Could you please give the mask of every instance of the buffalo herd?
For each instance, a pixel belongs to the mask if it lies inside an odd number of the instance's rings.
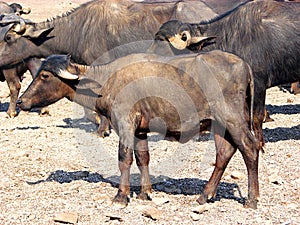
[[[101,118],[99,125],[101,135],[107,129],[113,129],[119,136],[118,160],[121,174],[119,188],[113,202],[128,205],[130,190],[130,169],[134,155],[141,174],[141,191],[137,198],[148,200],[151,187],[149,165],[150,160],[147,135],[151,132],[163,133],[167,140],[174,140],[183,143],[205,130],[212,129],[217,152],[214,170],[203,192],[196,202],[203,204],[215,196],[218,185],[227,165],[237,149],[241,152],[248,172],[248,198],[244,206],[256,209],[259,196],[258,167],[259,151],[263,150],[264,142],[262,125],[264,117],[266,90],[271,87],[300,81],[300,3],[283,1],[193,0],[141,1],[123,0],[95,0],[83,4],[76,8],[63,14],[38,23],[23,18],[21,14],[30,13],[29,9],[24,9],[18,4],[0,3],[0,81],[7,81],[11,94],[11,101],[7,112],[11,118],[17,116],[17,106],[22,110],[30,110],[36,107],[45,107],[65,97],[80,104]],[[34,79],[25,92],[18,99],[21,76],[29,69]],[[156,118],[160,118],[164,123],[152,123]]]

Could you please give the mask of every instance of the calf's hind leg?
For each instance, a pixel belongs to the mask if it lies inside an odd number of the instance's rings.
[[[133,149],[125,146],[122,142],[123,141],[119,141],[119,150],[118,154],[119,164],[119,169],[121,173],[120,180],[119,188],[117,194],[113,200],[113,202],[122,205],[127,206],[129,201],[130,189],[130,168],[133,161]]]
[[[205,187],[204,191],[196,201],[200,204],[205,204],[208,200],[216,195],[216,191],[221,178],[230,160],[236,151],[236,148],[230,143],[232,143],[231,138],[228,132],[224,130],[225,129],[221,126],[217,124],[213,124],[214,138],[217,153],[216,156],[216,161],[214,170],[208,182]]]
[[[136,135],[135,140],[135,147],[134,154],[135,152],[136,163],[140,171],[141,175],[141,191],[137,198],[144,200],[151,200],[148,194],[152,192],[151,181],[150,182],[149,169],[149,162],[150,158],[148,144],[147,135],[145,132],[144,134]]]
[[[259,151],[260,147],[259,144],[246,125],[244,127],[240,127],[241,133],[237,132],[237,129],[231,129],[231,135],[240,151],[242,155],[247,168],[248,176],[248,198],[245,207],[256,209],[259,195],[258,171],[258,163]]]

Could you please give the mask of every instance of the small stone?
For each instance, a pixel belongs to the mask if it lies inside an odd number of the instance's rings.
[[[37,217],[33,214],[30,214],[28,217],[29,220],[33,220]]]
[[[274,184],[279,185],[283,184],[283,181],[281,177],[276,173],[272,174],[268,177],[269,182]]]
[[[148,217],[154,220],[159,220],[162,216],[162,212],[156,208],[155,207],[147,206],[142,209],[142,214],[146,217]]]
[[[124,220],[119,216],[120,215],[110,213],[106,213],[105,216],[109,218],[109,220],[117,220],[121,222]]]
[[[202,219],[203,217],[203,215],[196,213],[192,212],[191,214],[190,212],[190,217],[191,217],[193,221],[198,221]]]
[[[78,221],[78,214],[76,213],[62,213],[58,214],[58,215],[54,217],[54,221],[56,222],[65,223],[76,224]]]
[[[165,198],[154,198],[153,197],[152,202],[154,202],[155,205],[160,206],[164,204],[169,202],[169,199]]]
[[[92,197],[93,201],[103,201],[110,200],[110,196],[109,196],[105,194],[97,194]]]
[[[211,206],[209,204],[205,204],[203,205],[199,205],[193,208],[192,212],[198,214],[202,214],[204,212],[209,210]]]
[[[239,171],[234,171],[232,172],[231,173],[231,178],[236,179],[245,179],[246,177],[247,176],[243,173]]]

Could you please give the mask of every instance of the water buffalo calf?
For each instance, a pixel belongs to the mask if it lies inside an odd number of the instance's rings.
[[[33,77],[37,71],[37,70],[41,63],[39,59],[33,58],[24,60],[16,65],[1,69],[0,70],[0,81],[6,81],[8,85],[10,92],[10,103],[8,108],[7,113],[10,117],[14,117],[17,115],[16,106],[16,101],[19,95],[19,91],[21,87],[20,82],[21,78],[28,69]],[[19,4],[16,3],[8,4],[4,2],[0,2],[0,14],[5,14],[5,16],[17,14],[16,15],[26,14],[30,13],[30,8],[24,8]],[[0,33],[5,32],[7,29],[0,27]]]
[[[246,101],[247,94],[253,94],[253,80],[250,66],[238,57],[234,55],[220,51],[213,51],[205,54],[190,54],[172,57],[165,57],[152,54],[134,54],[116,60],[108,64],[97,66],[87,66],[71,63],[69,57],[65,55],[56,55],[48,57],[42,64],[37,76],[18,100],[19,107],[24,110],[29,110],[34,107],[42,107],[53,103],[65,97],[95,111],[108,118],[113,128],[119,136],[119,167],[121,174],[119,189],[114,199],[115,202],[127,205],[130,192],[130,168],[133,161],[133,152],[141,174],[141,192],[138,197],[142,199],[149,199],[148,195],[151,191],[151,186],[148,166],[149,160],[147,133],[152,132],[159,132],[182,143],[187,142],[205,128],[203,121],[212,120],[212,124],[217,152],[215,169],[203,193],[197,200],[200,204],[204,204],[210,198],[215,196],[217,187],[224,171],[231,158],[238,148],[243,156],[248,172],[248,200],[246,206],[256,208],[259,194],[258,185],[258,144],[249,127],[251,119],[251,112]]]

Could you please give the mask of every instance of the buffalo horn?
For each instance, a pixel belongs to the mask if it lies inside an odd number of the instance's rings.
[[[69,72],[66,70],[60,70],[60,72],[58,74],[59,77],[70,80],[75,80],[79,78],[78,75],[73,74]]]
[[[30,8],[26,8],[22,9],[21,13],[22,11],[22,14],[28,14],[32,11],[31,10]]]
[[[186,48],[189,44],[191,37],[190,33],[188,31],[184,31],[184,32],[180,34],[176,34],[176,35],[170,38],[169,37],[169,42],[177,49],[182,50]],[[184,34],[186,34],[186,40],[182,40],[183,33]]]
[[[24,20],[20,18],[20,23],[16,24],[15,28],[14,26],[14,31],[17,33],[23,33],[26,29],[26,24]]]
[[[200,36],[195,37],[191,37],[190,32],[186,31],[185,31],[180,34],[177,34],[173,37],[169,38],[169,42],[177,49],[182,50],[189,46],[189,45],[198,43],[205,40],[210,40],[216,37],[198,37]],[[182,37],[184,33],[186,36],[186,40],[183,40]]]

